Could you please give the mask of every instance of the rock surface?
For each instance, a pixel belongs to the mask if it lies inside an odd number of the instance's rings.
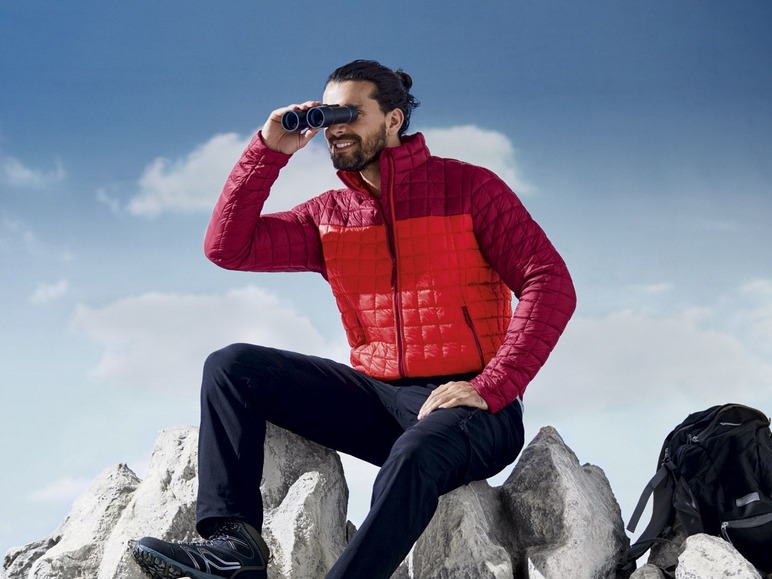
[[[684,550],[678,559],[678,565],[676,569],[676,579],[730,578],[737,579],[760,579],[761,575],[756,570],[731,544],[718,537],[702,534],[687,537]]]
[[[166,430],[161,433],[154,447],[146,477],[129,496],[129,501],[111,528],[104,533],[104,554],[97,573],[91,576],[100,579],[111,579],[119,577],[138,579],[142,577],[127,550],[129,541],[148,535],[164,538],[178,538],[186,540],[195,538],[195,503],[197,488],[196,466],[198,435],[197,429],[180,427]],[[50,575],[33,575],[29,578],[46,578]]]
[[[119,465],[102,473],[76,501],[65,519],[52,535],[42,540],[17,550],[10,551],[5,560],[5,570],[7,578],[24,577],[97,577],[106,546],[106,538],[119,519],[140,483],[136,476],[124,465]]]
[[[415,577],[445,579],[468,577],[478,579],[501,579],[513,577],[513,562],[501,536],[500,502],[496,491],[484,481],[477,481],[441,497],[437,511],[430,524],[417,542],[408,560]]]
[[[582,465],[554,428],[544,427],[524,451],[504,485],[494,488],[484,481],[471,483],[441,498],[435,517],[392,579],[551,579],[555,578],[624,579],[615,571],[628,545],[619,508],[604,473],[594,465]],[[129,541],[148,534],[173,541],[195,539],[194,509],[197,486],[196,461],[198,430],[190,426],[164,430],[157,439],[146,478],[142,482],[123,464],[104,471],[76,502],[62,524],[48,537],[7,553],[3,567],[6,579],[145,579],[127,552]],[[318,579],[326,573],[356,530],[346,519],[348,494],[340,458],[336,453],[269,424],[266,442],[265,474],[261,486],[265,508],[264,536],[273,554],[268,579]],[[758,577],[752,567],[729,545],[711,536],[691,536],[678,552],[678,579],[725,577]],[[632,574],[632,579],[658,579],[664,576],[658,567],[649,563]]]
[[[629,545],[624,529],[620,510],[607,479],[600,468],[590,465],[581,466],[575,454],[567,446],[554,428],[544,427],[524,451],[513,472],[503,485],[501,492],[505,510],[511,515],[507,518],[518,523],[511,535],[517,548],[544,577],[591,577],[597,579],[617,577],[616,568]]]
[[[129,541],[147,535],[182,541],[196,539],[195,522],[195,503],[197,488],[196,466],[198,431],[191,426],[163,430],[154,447],[146,479],[141,482],[124,464],[104,472],[75,503],[65,520],[51,536],[21,548],[9,551],[5,558],[4,567],[6,579],[145,579],[128,552]],[[281,429],[269,426],[266,448],[264,491],[266,514],[265,537],[274,557],[270,579],[317,579],[345,547],[347,491],[339,455]]]
[[[653,564],[648,563],[638,568],[631,576],[631,579],[665,579],[665,575],[660,568]]]

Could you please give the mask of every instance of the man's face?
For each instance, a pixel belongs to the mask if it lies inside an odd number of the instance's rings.
[[[323,97],[323,104],[354,106],[358,109],[358,118],[352,123],[332,125],[325,130],[325,136],[327,140],[333,164],[336,169],[347,171],[362,171],[377,161],[383,148],[399,144],[398,137],[396,141],[387,134],[386,116],[380,109],[378,102],[371,97],[375,87],[370,81],[345,81],[340,83],[331,83],[327,85]]]

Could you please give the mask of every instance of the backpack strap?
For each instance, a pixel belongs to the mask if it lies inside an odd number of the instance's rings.
[[[660,540],[661,533],[670,523],[672,519],[673,506],[672,501],[675,489],[674,477],[671,475],[675,465],[669,461],[662,465],[644,489],[627,527],[628,531],[633,532],[636,528],[645,507],[653,493],[653,503],[651,520],[636,542],[628,548],[627,559],[631,562],[643,555],[654,543]]]
[[[634,532],[636,528],[650,497],[666,480],[672,469],[672,463],[669,462],[661,467],[647,484],[643,490],[635,509],[627,526],[627,531]],[[655,493],[655,504],[657,501],[657,495],[662,493]],[[656,513],[652,513],[653,519]]]

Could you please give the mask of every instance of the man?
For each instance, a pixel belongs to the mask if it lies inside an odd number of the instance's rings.
[[[327,578],[389,578],[433,517],[439,496],[471,481],[491,477],[515,460],[524,442],[521,399],[526,386],[546,360],[574,310],[576,297],[565,263],[512,191],[490,171],[457,161],[431,157],[421,134],[405,135],[416,101],[410,93],[412,79],[372,61],[355,61],[336,70],[328,79],[322,103],[356,107],[356,120],[324,129],[332,160],[345,187],[322,194],[286,212],[262,215],[261,210],[279,170],[320,131],[286,132],[280,119],[287,110],[304,111],[321,103],[314,101],[274,110],[230,174],[216,206],[205,239],[205,253],[213,262],[227,269],[255,271],[316,271],[330,282],[351,348],[351,367],[328,360],[256,345],[234,344],[212,354],[206,361],[202,386],[197,529],[208,541],[174,545],[150,537],[140,540],[133,551],[140,565],[154,578],[265,578],[268,551],[260,536],[263,512],[260,491],[266,421],[381,467],[374,484],[370,512]],[[519,300],[512,314],[512,292]]]

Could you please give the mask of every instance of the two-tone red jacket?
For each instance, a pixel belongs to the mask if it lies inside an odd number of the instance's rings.
[[[401,146],[384,149],[380,156],[381,200],[369,195],[358,172],[338,172],[346,188],[328,191],[288,211],[263,215],[261,211],[280,170],[291,157],[268,149],[257,134],[232,171],[215,208],[205,238],[205,253],[214,263],[228,269],[254,271],[313,271],[322,274],[332,287],[351,349],[351,366],[381,380],[472,373],[479,373],[470,381],[494,413],[523,394],[530,381],[546,360],[575,309],[575,291],[564,261],[509,187],[490,171],[463,162],[431,156],[421,133],[403,137]],[[512,313],[512,291],[519,300]]]

